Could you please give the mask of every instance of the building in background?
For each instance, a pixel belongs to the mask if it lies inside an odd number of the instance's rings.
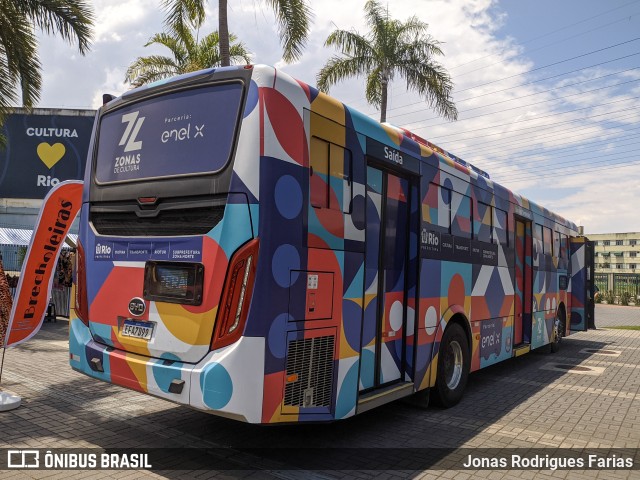
[[[86,160],[95,114],[95,110],[41,109],[15,109],[6,117],[3,132],[7,138],[7,148],[0,152],[0,225],[29,229],[33,227],[43,199],[51,188],[63,180],[83,179]]]
[[[86,161],[95,114],[95,110],[55,109],[34,109],[30,110],[15,108],[6,116],[3,132],[7,139],[7,147],[0,151],[0,253],[7,271],[19,270],[43,200],[51,188],[64,180],[83,179]],[[71,231],[77,233],[77,227]]]
[[[640,232],[625,233],[591,234],[587,237],[595,243],[595,281],[601,292],[613,291],[615,295],[619,295],[623,292],[628,291],[633,299],[637,299],[640,294]]]

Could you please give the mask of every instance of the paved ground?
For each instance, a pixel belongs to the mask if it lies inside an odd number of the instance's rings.
[[[450,410],[429,409],[424,410],[399,402],[376,409],[349,420],[332,424],[265,427],[243,424],[177,406],[165,401],[99,382],[72,371],[68,365],[67,322],[47,323],[33,340],[7,352],[2,387],[23,396],[23,406],[15,411],[0,413],[0,448],[78,448],[182,447],[197,445],[210,448],[222,446],[240,449],[251,447],[357,447],[344,462],[333,464],[333,456],[322,471],[289,470],[279,461],[271,461],[241,452],[234,458],[246,466],[247,471],[96,471],[92,472],[0,471],[0,478],[206,478],[217,477],[238,478],[457,478],[532,478],[540,476],[571,479],[594,478],[640,478],[640,470],[597,471],[435,470],[366,470],[375,466],[382,448],[421,448],[424,453],[435,447],[512,448],[554,447],[590,449],[616,447],[638,449],[640,445],[640,331],[617,330],[602,328],[613,324],[640,325],[640,308],[597,305],[596,314],[597,330],[574,335],[564,340],[561,351],[554,355],[535,353],[506,362],[472,375],[462,402]],[[593,368],[586,374],[553,369],[556,364]],[[620,352],[611,354],[594,353],[588,349]],[[349,466],[358,470],[335,470]],[[408,465],[398,459],[399,468]]]
[[[596,326],[605,328],[612,326],[640,326],[640,306],[624,306],[600,304],[596,304]]]

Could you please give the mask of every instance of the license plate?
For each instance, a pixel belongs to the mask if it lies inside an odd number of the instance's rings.
[[[126,336],[143,339],[146,340],[150,340],[152,336],[155,323],[151,322],[143,322],[131,320],[124,320],[124,322],[121,331],[121,335]]]

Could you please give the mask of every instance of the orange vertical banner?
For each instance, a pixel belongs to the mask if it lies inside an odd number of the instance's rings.
[[[9,347],[26,341],[38,332],[42,324],[48,305],[53,278],[59,256],[70,228],[80,209],[82,202],[83,181],[72,180],[63,182],[52,188],[43,202],[23,265],[10,316],[5,338],[0,338],[0,346]]]

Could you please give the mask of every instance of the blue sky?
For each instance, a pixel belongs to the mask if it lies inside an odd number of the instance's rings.
[[[454,97],[461,115],[456,123],[443,121],[398,79],[393,83],[388,121],[410,129],[489,172],[494,180],[584,226],[587,233],[640,231],[640,125],[640,2],[625,0],[389,0],[389,15],[404,20],[414,14],[429,24],[429,31],[442,45],[445,55],[440,61],[450,72],[455,84]],[[58,39],[41,36],[40,54],[44,70],[44,84],[40,107],[96,108],[104,92],[119,94],[129,87],[122,82],[127,67],[137,56],[167,53],[156,47],[143,48],[149,37],[160,30],[163,16],[159,9],[160,0],[92,0],[98,18],[92,52],[84,58]],[[365,0],[327,0],[311,3],[316,16],[303,59],[293,64],[283,63],[272,14],[259,0],[238,0],[229,8],[230,29],[247,44],[255,63],[271,64],[312,85],[323,63],[334,53],[322,44],[335,26],[366,32],[361,14]],[[331,94],[377,119],[379,113],[363,100],[364,79],[352,79],[332,89]],[[217,28],[217,2],[211,1],[203,34]]]

